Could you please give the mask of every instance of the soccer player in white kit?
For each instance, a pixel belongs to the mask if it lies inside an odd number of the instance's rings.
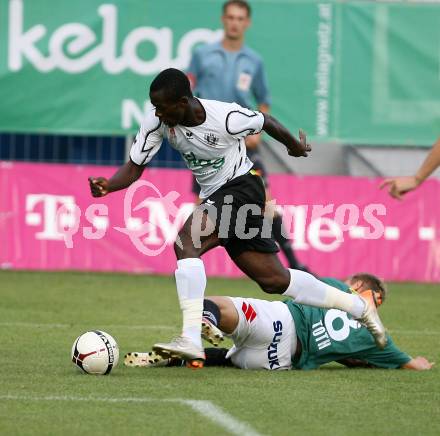
[[[98,197],[126,188],[140,177],[146,165],[158,151],[164,138],[180,153],[200,185],[202,202],[191,215],[180,230],[174,247],[177,259],[177,267],[175,274],[178,297],[183,316],[183,333],[171,342],[156,344],[154,350],[164,355],[179,356],[202,366],[205,356],[201,341],[201,322],[206,281],[206,275],[201,255],[219,245],[224,246],[234,263],[266,292],[280,294],[293,298],[296,302],[324,308],[334,308],[346,311],[367,327],[381,348],[386,344],[385,330],[374,306],[359,296],[344,293],[304,272],[285,268],[278,259],[276,243],[270,238],[270,229],[265,228],[270,220],[264,219],[265,191],[261,178],[252,172],[252,162],[247,158],[244,137],[264,131],[286,146],[289,155],[297,157],[306,156],[311,150],[302,131],[298,140],[272,116],[243,108],[237,104],[198,99],[193,96],[188,79],[180,70],[170,68],[161,72],[152,82],[150,88],[150,99],[153,106],[142,124],[131,148],[130,159],[110,179],[90,177],[89,181],[92,195]]]

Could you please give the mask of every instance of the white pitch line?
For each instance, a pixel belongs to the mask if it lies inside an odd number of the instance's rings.
[[[182,402],[190,406],[195,411],[221,426],[232,434],[247,436],[255,436],[260,435],[248,424],[238,420],[211,402],[202,400],[183,400]]]
[[[59,328],[59,329],[76,327],[85,325],[84,323],[80,324],[72,323],[74,324],[48,323],[41,323],[19,322],[0,322],[0,327],[11,327],[34,328]],[[161,329],[166,330],[177,330],[177,327],[166,325],[119,325],[100,324],[100,328],[116,329],[139,330],[149,329],[153,330],[157,330]]]
[[[94,402],[119,403],[159,403],[157,402],[167,403],[171,402],[181,404],[189,407],[203,417],[208,419],[225,430],[234,435],[241,436],[263,436],[245,422],[239,420],[234,417],[210,401],[204,400],[195,400],[176,398],[157,399],[149,397],[118,398],[96,397],[60,396],[44,396],[38,397],[10,395],[0,395],[0,401],[34,401],[38,402],[49,401],[72,401],[85,402],[89,401]]]

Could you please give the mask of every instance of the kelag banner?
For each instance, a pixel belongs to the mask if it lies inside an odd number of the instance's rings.
[[[436,135],[440,134],[440,96],[439,75],[440,5],[432,3],[399,3],[381,2],[253,0],[253,23],[246,41],[264,57],[273,96],[273,113],[292,129],[304,128],[314,140],[340,140],[346,142],[378,144],[432,144]],[[160,70],[172,66],[184,69],[188,66],[192,50],[196,45],[217,40],[221,37],[220,15],[222,0],[94,0],[58,1],[55,8],[53,0],[0,0],[0,131],[106,134],[134,132],[142,118],[149,83]]]
[[[193,209],[190,171],[184,170],[146,169],[142,179],[126,191],[114,193],[105,198],[92,198],[89,192],[87,176],[110,176],[116,169],[111,167],[4,163],[0,164],[0,267],[14,269],[85,270],[172,274],[176,266],[173,244],[180,226]],[[403,203],[394,200],[378,189],[379,179],[339,177],[308,177],[300,178],[284,175],[273,175],[270,179],[272,191],[282,209],[285,226],[292,240],[298,257],[319,275],[342,277],[361,271],[371,272],[389,280],[440,281],[440,210],[432,206],[432,198],[440,198],[440,181],[429,180],[415,192],[408,195]],[[208,274],[233,277],[241,275],[221,246],[203,256]]]

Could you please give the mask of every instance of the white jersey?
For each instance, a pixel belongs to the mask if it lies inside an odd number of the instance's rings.
[[[247,173],[253,165],[246,155],[246,149],[244,138],[248,135],[261,132],[264,122],[264,117],[262,113],[249,110],[235,103],[225,103],[213,100],[199,99],[206,113],[206,119],[201,125],[190,127],[179,125],[171,128],[161,122],[155,115],[155,109],[152,107],[140,127],[130,151],[130,158],[136,165],[146,165],[158,151],[164,138],[168,140],[172,147],[179,151],[187,166],[192,172],[201,188],[200,197],[205,199],[230,180]]]

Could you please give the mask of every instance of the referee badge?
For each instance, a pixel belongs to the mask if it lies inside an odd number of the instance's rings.
[[[244,92],[249,92],[251,85],[252,81],[252,77],[249,73],[243,72],[239,74],[239,75],[237,83],[237,89]]]

